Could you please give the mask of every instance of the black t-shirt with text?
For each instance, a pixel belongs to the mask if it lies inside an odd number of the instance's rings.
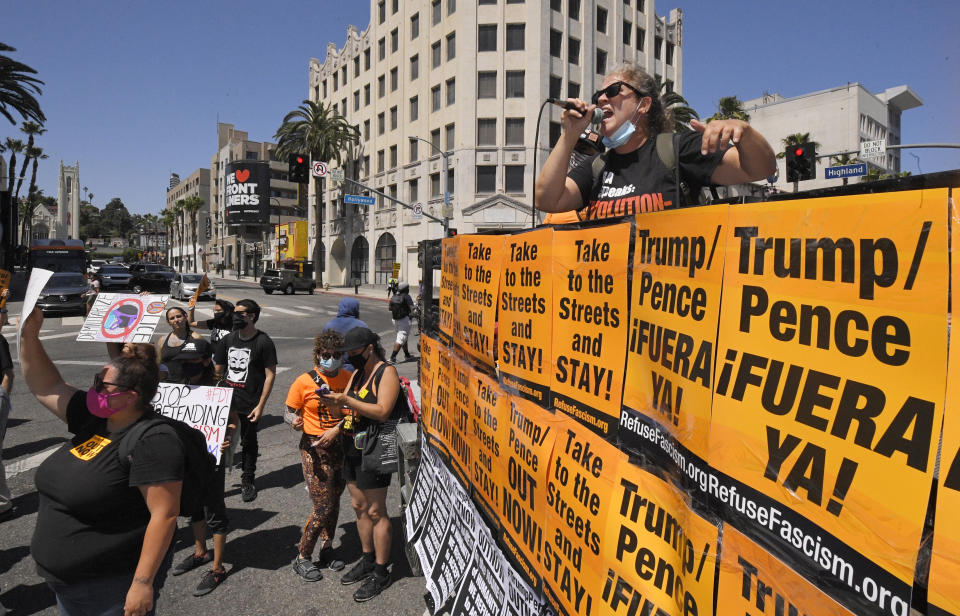
[[[119,443],[129,427],[114,433],[108,432],[106,419],[95,417],[87,411],[84,391],[79,391],[71,398],[66,413],[68,430],[75,436],[37,468],[35,482],[39,497],[38,514],[31,550],[39,574],[49,582],[63,584],[134,572],[139,560],[144,534],[150,515],[139,486],[182,480],[184,471],[184,451],[179,438],[171,427],[164,425],[149,429],[131,452],[129,466],[121,464],[118,454]]]
[[[277,364],[277,356],[274,343],[266,333],[257,330],[252,339],[243,340],[237,332],[233,332],[221,340],[215,352],[215,365],[225,365],[225,383],[234,389],[231,407],[238,412],[249,412],[259,403],[265,380],[265,367],[275,368]]]
[[[578,186],[584,206],[578,212],[579,219],[584,220],[617,217],[678,207],[675,173],[665,166],[656,149],[656,136],[648,138],[637,150],[624,154],[611,150],[603,155],[607,161],[594,183],[592,165],[595,157],[588,158],[568,171],[568,175]],[[685,131],[678,136],[676,154],[682,181],[688,184],[693,194],[697,194],[702,186],[710,184],[710,178],[722,159],[724,152],[702,155],[700,151],[702,144],[701,132]]]

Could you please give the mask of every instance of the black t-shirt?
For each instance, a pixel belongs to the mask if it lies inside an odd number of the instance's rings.
[[[268,335],[258,329],[251,340],[242,340],[238,332],[233,332],[223,339],[215,354],[215,365],[226,365],[225,383],[234,389],[231,407],[238,412],[249,412],[259,403],[265,380],[265,368],[277,366],[277,357],[275,345]]]
[[[8,370],[13,370],[13,362],[10,353],[8,341],[2,336],[0,336],[0,374]]]
[[[31,550],[39,574],[49,582],[68,583],[133,572],[139,560],[144,534],[150,515],[138,486],[182,480],[184,471],[184,452],[179,438],[171,427],[164,425],[149,429],[133,449],[128,469],[119,461],[118,450],[120,441],[129,428],[113,433],[107,431],[107,420],[93,416],[86,408],[85,392],[79,391],[71,399],[66,412],[68,429],[75,436],[39,466],[34,479],[39,497],[38,515]]]
[[[606,162],[595,183],[592,168],[594,157],[587,158],[571,169],[567,175],[578,185],[584,205],[578,212],[579,219],[584,220],[617,217],[677,207],[675,172],[665,166],[656,149],[656,136],[647,139],[639,149],[622,155],[613,150],[601,155],[605,157]],[[703,155],[699,152],[703,141],[701,133],[693,131],[685,131],[679,134],[676,155],[682,181],[688,184],[693,194],[697,194],[702,186],[709,184],[711,176],[721,161],[724,152]]]
[[[231,333],[230,328],[220,328],[217,319],[209,319],[204,322],[205,327],[211,330],[209,337],[209,339],[214,351],[220,346],[220,342],[228,335]]]

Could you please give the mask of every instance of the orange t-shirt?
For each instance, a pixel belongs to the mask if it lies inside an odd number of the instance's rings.
[[[315,392],[319,385],[313,378],[318,374],[333,392],[343,392],[352,374],[344,369],[339,370],[336,376],[329,377],[321,372],[315,367],[313,371],[302,374],[294,381],[289,390],[286,401],[286,405],[292,408],[301,410],[304,423],[303,428],[304,433],[313,436],[318,436],[327,430],[335,426],[340,420],[340,413],[338,408],[332,412]]]

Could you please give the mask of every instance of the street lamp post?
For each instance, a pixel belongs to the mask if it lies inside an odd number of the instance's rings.
[[[417,140],[425,142],[438,153],[443,157],[443,176],[442,181],[444,204],[441,218],[442,222],[443,236],[446,237],[449,229],[449,219],[452,212],[450,207],[449,182],[449,160],[450,154],[444,151],[432,142],[417,136],[409,136],[408,139],[412,142]]]

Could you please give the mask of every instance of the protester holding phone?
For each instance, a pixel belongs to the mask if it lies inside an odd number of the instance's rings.
[[[329,404],[322,396],[343,391],[349,381],[350,373],[343,368],[341,347],[344,341],[343,335],[331,330],[325,330],[314,338],[314,368],[297,378],[289,390],[286,401],[288,416],[292,416],[292,428],[302,432],[299,447],[304,478],[313,503],[313,509],[304,526],[293,569],[304,580],[312,582],[322,579],[321,567],[340,572],[345,566],[344,561],[335,556],[332,546],[339,514],[340,498],[345,486],[343,475],[343,451],[340,438],[341,406]],[[321,543],[318,564],[311,560],[317,541]]]

